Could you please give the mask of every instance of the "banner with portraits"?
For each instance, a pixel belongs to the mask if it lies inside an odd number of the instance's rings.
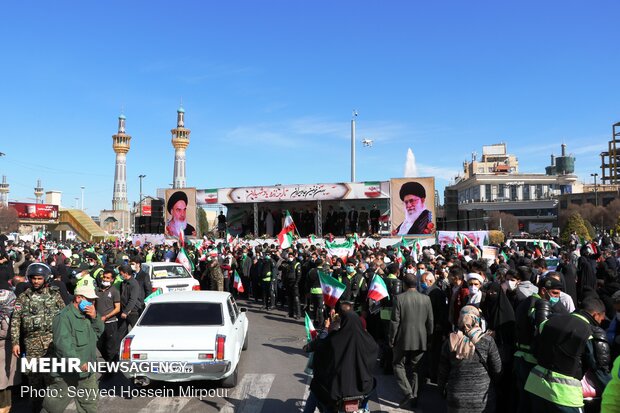
[[[392,228],[392,236],[413,236],[417,237],[428,236],[434,236],[436,229],[435,202],[435,182],[434,177],[427,177],[423,178],[398,178],[390,180],[390,197]]]
[[[457,241],[456,242],[457,235],[466,236],[477,246],[482,246],[487,242],[489,241],[489,231],[439,231],[437,239],[439,244],[443,247],[447,245],[456,245]]]
[[[185,237],[194,237],[197,235],[196,212],[196,188],[183,188],[181,189],[167,189],[165,196],[166,201],[165,208],[165,235],[170,236],[179,237],[181,231]]]

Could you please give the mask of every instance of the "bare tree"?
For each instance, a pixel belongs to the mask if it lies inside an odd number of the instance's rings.
[[[489,214],[489,222],[488,220],[490,230],[500,230],[500,221],[501,223],[501,228],[506,234],[507,232],[518,233],[519,231],[518,222],[518,218],[511,214],[506,213],[499,211],[491,211]]]
[[[0,232],[6,233],[18,231],[19,223],[18,215],[17,211],[13,208],[9,207],[0,207]]]

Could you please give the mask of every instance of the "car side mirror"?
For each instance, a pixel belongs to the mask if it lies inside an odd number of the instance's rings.
[[[245,307],[239,307],[240,312],[244,313],[247,312],[247,308]]]

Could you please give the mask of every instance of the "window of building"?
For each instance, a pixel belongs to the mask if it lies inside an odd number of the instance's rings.
[[[523,200],[530,200],[530,185],[526,185],[528,184],[524,185],[523,186]]]
[[[505,197],[505,184],[499,184],[498,187],[498,197],[502,199],[506,198]]]
[[[511,201],[516,201],[517,199],[517,185],[511,185],[510,190],[510,197]]]

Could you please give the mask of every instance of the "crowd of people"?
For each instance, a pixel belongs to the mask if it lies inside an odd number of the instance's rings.
[[[314,375],[306,410],[337,411],[339,398],[370,395],[375,385],[373,368],[377,358],[384,373],[393,374],[402,394],[401,409],[413,409],[424,395],[426,382],[435,383],[451,412],[567,412],[588,409],[608,411],[620,411],[618,367],[620,351],[620,245],[599,241],[557,250],[501,245],[497,260],[490,262],[477,256],[478,248],[436,245],[418,250],[403,241],[387,248],[358,242],[353,256],[333,257],[321,243],[301,242],[283,250],[276,244],[242,241],[229,244],[206,239],[184,246],[202,290],[230,291],[239,298],[261,302],[265,312],[279,307],[297,320],[306,312],[322,332],[308,350],[314,352]],[[11,405],[10,387],[26,380],[34,387],[79,385],[88,388],[98,385],[87,371],[69,379],[33,373],[21,378],[15,367],[17,358],[73,354],[76,339],[87,345],[79,359],[94,362],[97,349],[105,360],[118,360],[119,342],[143,311],[145,299],[152,291],[148,275],[141,270],[142,262],[175,261],[181,247],[175,242],[160,245],[123,243],[41,243],[7,242],[5,237],[0,244],[0,310],[5,354],[5,368],[0,374],[0,409]],[[320,279],[327,274],[346,286],[335,309],[325,307]],[[382,280],[390,295],[377,302],[368,299],[368,291],[375,276]],[[51,413],[65,407],[37,397],[32,399],[33,411],[39,411],[43,403]],[[76,323],[88,323],[93,334],[79,336],[84,327]],[[234,286],[235,274],[240,278],[244,290]],[[547,267],[558,259],[557,269]]]

